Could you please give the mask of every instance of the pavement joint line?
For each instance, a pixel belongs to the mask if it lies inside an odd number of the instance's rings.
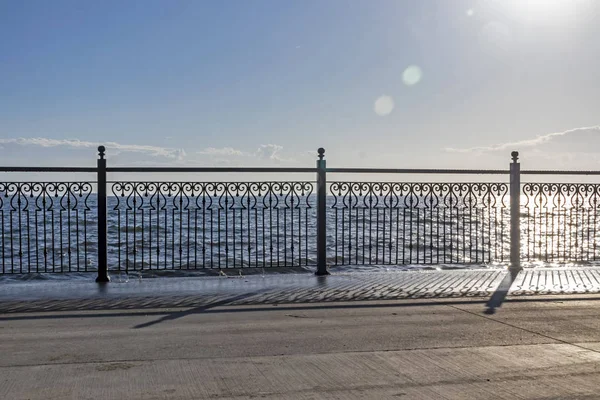
[[[451,304],[446,304],[446,306],[456,309],[475,316],[489,320],[511,327],[536,335],[555,341],[559,343],[568,345],[576,347],[583,350],[590,351],[595,353],[600,354],[600,350],[591,349],[575,343],[556,338],[546,334],[525,328],[503,321],[498,320],[491,317],[467,310],[461,308]],[[588,343],[594,343],[593,341]]]
[[[315,356],[342,354],[359,354],[370,353],[374,354],[383,353],[398,353],[437,350],[461,350],[481,348],[531,347],[538,346],[561,345],[573,345],[572,343],[543,343],[501,344],[482,346],[483,345],[461,346],[438,346],[373,350],[333,351],[329,352],[309,353],[276,354],[268,355],[245,356],[207,357],[189,357],[167,358],[129,359],[86,361],[58,362],[51,362],[36,364],[24,364],[0,365],[0,369],[23,368],[54,366],[79,365],[95,365],[121,363],[148,363],[164,361],[184,361],[207,360],[231,360],[243,358],[273,358]],[[583,350],[593,351],[593,350],[582,347]],[[585,343],[600,343],[599,341]]]

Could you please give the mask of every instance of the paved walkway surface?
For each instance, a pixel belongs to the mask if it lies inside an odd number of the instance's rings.
[[[95,285],[78,282],[4,284],[0,296],[0,399],[282,399],[399,399],[597,399],[600,388],[600,294],[596,269],[545,271],[511,277],[504,271],[446,271],[343,275],[326,277],[296,276],[207,279],[165,279],[112,283],[101,290]],[[500,292],[506,293],[495,314],[489,314],[489,300]]]
[[[505,297],[557,294],[589,294],[600,293],[600,268],[554,268],[523,270],[514,278],[505,270],[439,270],[407,272],[350,273],[316,277],[311,274],[261,275],[223,277],[190,277],[120,280],[114,277],[110,284],[103,286],[94,283],[91,274],[89,282],[75,281],[33,281],[2,284],[0,294],[0,312],[24,312],[54,310],[88,310],[167,307],[193,307],[217,303],[226,303],[231,305],[254,304],[301,303],[343,301],[416,299],[439,298],[489,297],[503,293],[496,302],[500,304]]]

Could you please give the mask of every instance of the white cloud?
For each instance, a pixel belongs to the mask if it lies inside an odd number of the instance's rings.
[[[544,145],[549,150],[554,149],[560,151],[566,151],[595,152],[600,144],[600,126],[585,127],[577,128],[561,132],[551,133],[533,138],[524,140],[504,143],[488,146],[481,146],[466,148],[446,148],[445,150],[449,152],[462,153],[484,153],[513,150],[519,150],[523,148],[539,148]]]
[[[493,168],[503,162],[509,160],[510,152],[517,150],[520,155],[520,162],[528,168],[551,169],[586,169],[595,170],[600,168],[600,126],[590,126],[551,133],[521,140],[486,146],[480,146],[465,148],[446,148],[447,153],[461,156],[454,159],[464,163],[464,167],[469,168],[476,162],[479,168],[483,166]]]
[[[57,139],[37,137],[35,138],[0,138],[0,150],[6,152],[9,146],[28,146],[46,148],[83,149],[96,150],[99,145],[105,145],[107,156],[116,156],[122,153],[136,153],[140,155],[152,157],[154,161],[143,159],[139,157],[135,158],[128,156],[122,160],[131,163],[148,163],[148,165],[170,163],[176,162],[180,164],[193,165],[199,164],[210,165],[254,165],[265,162],[278,163],[294,163],[298,161],[294,158],[283,155],[283,146],[276,144],[262,144],[255,150],[243,150],[230,147],[209,147],[199,150],[188,150],[190,157],[183,148],[165,147],[135,144],[125,144],[114,142],[98,142],[84,141],[77,139]],[[305,151],[296,153],[304,156]],[[165,162],[156,159],[161,157]],[[193,155],[200,156],[194,159]]]
[[[216,148],[212,147],[209,147],[197,152],[197,154],[203,155],[220,156],[242,156],[248,154],[240,150],[235,149],[231,147]]]
[[[147,145],[135,145],[123,144],[115,142],[103,142],[105,143],[96,142],[82,141],[78,139],[55,139],[38,137],[36,138],[10,138],[4,139],[0,138],[0,145],[36,146],[48,148],[51,147],[62,147],[78,149],[85,148],[96,148],[100,145],[105,145],[107,154],[117,154],[121,152],[127,152],[140,153],[157,157],[163,157],[171,159],[182,160],[186,155],[185,149],[177,148],[170,148]]]
[[[179,149],[178,151],[177,160],[181,161],[184,160],[187,155],[184,149]]]
[[[245,158],[249,160],[267,160],[281,162],[294,161],[291,159],[282,157],[280,153],[283,151],[283,146],[276,144],[262,144],[254,151],[246,151],[237,149],[230,147],[217,148],[211,147],[198,151],[197,154],[211,157],[213,162],[223,163],[230,158]]]
[[[257,157],[261,159],[267,159],[277,161],[284,161],[284,159],[280,157],[278,153],[279,153],[283,150],[283,146],[278,145],[274,144],[262,144],[257,150],[254,154]]]

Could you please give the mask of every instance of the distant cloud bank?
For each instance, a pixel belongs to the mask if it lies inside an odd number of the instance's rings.
[[[449,152],[460,153],[485,153],[501,151],[518,150],[525,148],[539,147],[542,146],[551,148],[557,150],[567,151],[598,152],[600,148],[596,145],[600,145],[600,126],[585,127],[577,128],[561,132],[551,133],[533,138],[514,142],[510,142],[488,146],[482,146],[466,148],[446,148],[445,150]]]
[[[7,145],[12,144],[22,146],[56,147],[79,148],[96,148],[101,144],[112,150],[120,152],[127,152],[140,153],[152,156],[164,157],[172,159],[183,159],[186,155],[185,151],[182,149],[143,145],[135,145],[123,144],[115,142],[103,142],[105,143],[84,141],[76,139],[55,139],[36,137],[38,138],[18,138],[0,139],[0,145]]]
[[[96,149],[99,145],[104,145],[111,156],[123,153],[135,153],[145,156],[162,158],[188,164],[203,162],[215,162],[219,164],[228,164],[233,163],[241,159],[245,162],[254,160],[256,163],[262,160],[279,163],[296,161],[295,157],[282,157],[283,146],[276,144],[261,144],[253,151],[248,151],[227,147],[218,148],[209,147],[190,153],[200,157],[189,157],[187,152],[182,148],[167,147],[133,144],[125,144],[114,142],[98,142],[84,141],[77,139],[56,139],[39,137],[31,138],[22,138],[0,138],[0,151],[7,146],[30,146],[46,148]],[[306,155],[302,151],[301,156]]]
[[[501,160],[508,161],[510,152],[514,150],[519,151],[521,161],[530,167],[554,169],[592,169],[596,170],[600,168],[600,125],[572,129],[561,132],[551,133],[518,141],[509,142],[486,146],[480,146],[464,148],[445,148],[446,154],[454,154],[471,155],[470,159],[477,158],[479,163],[487,163],[495,165]],[[484,162],[481,158],[485,158]]]

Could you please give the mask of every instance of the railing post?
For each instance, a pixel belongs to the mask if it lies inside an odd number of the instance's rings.
[[[96,282],[102,283],[111,281],[108,275],[107,260],[107,192],[106,194],[107,184],[106,168],[105,149],[104,145],[98,147],[99,158],[97,161],[97,203],[98,230],[98,275],[96,279]]]
[[[326,187],[327,182],[326,177],[326,161],[324,158],[325,148],[319,148],[318,151],[319,158],[316,163],[317,167],[317,268],[316,275],[329,275],[327,270],[326,259]]]
[[[510,227],[510,269],[513,273],[521,270],[520,259],[520,238],[521,234],[520,225],[520,164],[518,160],[519,153],[516,151],[511,152],[512,162],[510,165]]]

